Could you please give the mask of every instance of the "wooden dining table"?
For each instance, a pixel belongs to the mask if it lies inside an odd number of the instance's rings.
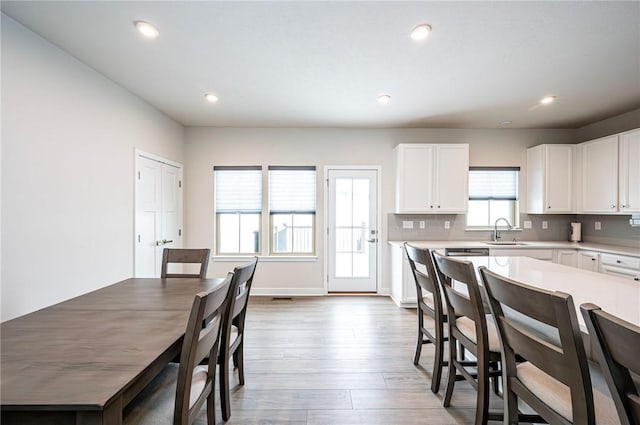
[[[59,424],[122,424],[122,409],[173,359],[179,355],[188,317],[195,294],[217,287],[223,279],[173,278],[169,279],[149,278],[131,278],[29,314],[5,322],[0,325],[0,398],[1,420],[2,425]]]

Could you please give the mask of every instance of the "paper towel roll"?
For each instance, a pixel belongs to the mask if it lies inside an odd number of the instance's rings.
[[[580,242],[581,240],[581,223],[577,222],[573,222],[571,223],[570,234],[570,241],[573,242]]]

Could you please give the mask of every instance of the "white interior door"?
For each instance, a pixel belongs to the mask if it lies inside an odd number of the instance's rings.
[[[147,157],[143,154],[136,154],[135,210],[135,269],[134,273],[136,277],[159,277],[162,258],[162,252],[165,247],[182,247],[182,168],[179,164],[171,163],[167,160]]]
[[[377,170],[373,169],[328,169],[327,223],[328,223],[327,240],[328,292],[377,292],[378,227]]]

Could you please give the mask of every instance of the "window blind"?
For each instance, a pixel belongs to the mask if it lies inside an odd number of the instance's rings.
[[[285,166],[269,166],[269,208],[270,214],[289,214],[293,213],[304,214],[315,214],[316,208],[316,170],[314,166],[307,167]]]
[[[215,207],[216,213],[260,213],[262,208],[262,170],[260,166],[247,166],[243,167],[225,166],[214,166],[215,190]]]
[[[471,167],[469,173],[469,200],[518,200],[518,177],[519,167],[499,168],[479,168]]]

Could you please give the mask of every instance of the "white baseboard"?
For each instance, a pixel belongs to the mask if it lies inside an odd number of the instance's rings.
[[[324,288],[255,288],[255,287],[251,289],[251,296],[275,296],[279,297],[284,296],[325,296]]]

